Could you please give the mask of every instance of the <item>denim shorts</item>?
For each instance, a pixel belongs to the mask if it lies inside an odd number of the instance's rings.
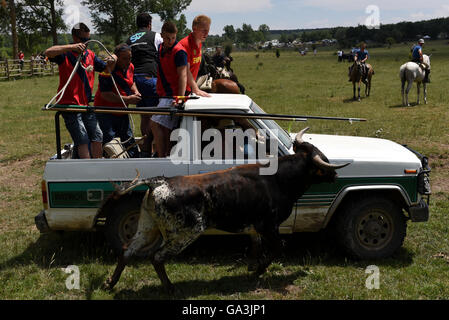
[[[95,113],[86,112],[88,113],[62,113],[66,127],[70,134],[73,140],[75,145],[80,145],[87,144],[91,141],[96,142],[103,142],[103,135],[98,123]]]
[[[163,115],[153,115],[151,119],[152,121],[157,123],[171,130],[178,126],[178,125],[180,118],[179,116]],[[158,105],[158,107],[171,107],[173,99],[160,99],[160,101]]]

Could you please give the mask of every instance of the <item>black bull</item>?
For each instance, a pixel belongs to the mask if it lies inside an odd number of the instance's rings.
[[[162,283],[167,291],[171,292],[174,288],[165,271],[164,263],[168,258],[177,254],[199,237],[209,227],[231,232],[238,232],[251,227],[262,237],[262,246],[265,252],[257,257],[256,275],[262,275],[280,249],[279,227],[290,215],[294,204],[312,184],[335,181],[337,174],[334,170],[349,165],[331,165],[326,157],[313,145],[302,140],[302,136],[308,127],[298,134],[294,143],[295,154],[278,158],[278,171],[273,175],[259,175],[260,164],[248,164],[217,172],[187,176],[179,176],[170,178],[158,177],[140,181],[136,179],[128,185],[117,188],[108,201],[120,201],[120,196],[140,185],[146,184],[149,188],[142,203],[137,232],[131,241],[124,247],[113,275],[105,281],[105,288],[112,289],[119,279],[121,274],[132,255],[142,250],[149,251],[148,255]]]

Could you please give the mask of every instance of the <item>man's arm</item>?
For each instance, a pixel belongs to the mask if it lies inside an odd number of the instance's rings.
[[[62,54],[63,54],[69,51],[74,51],[79,53],[83,52],[86,48],[86,45],[82,43],[75,43],[77,44],[59,45],[53,46],[49,48],[45,51],[45,55],[50,59]]]
[[[184,96],[186,90],[187,82],[188,65],[182,65],[184,66],[177,67],[178,81],[178,92],[175,94],[179,96]]]

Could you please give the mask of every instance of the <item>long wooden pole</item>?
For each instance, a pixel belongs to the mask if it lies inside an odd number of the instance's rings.
[[[65,112],[87,112],[104,113],[127,114],[154,115],[165,115],[190,116],[224,118],[234,118],[259,119],[289,121],[306,121],[309,119],[324,120],[348,121],[353,122],[363,122],[367,119],[359,118],[327,117],[317,116],[295,115],[283,115],[277,114],[255,113],[229,112],[223,112],[192,110],[183,110],[175,108],[147,107],[129,109],[109,107],[97,106],[93,107],[79,106],[69,106],[55,105],[46,109],[44,106],[43,110],[49,110]]]

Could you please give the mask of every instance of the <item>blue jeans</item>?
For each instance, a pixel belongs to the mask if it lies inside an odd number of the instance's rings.
[[[159,102],[156,91],[157,78],[149,78],[148,75],[142,74],[134,74],[134,80],[138,89],[142,96],[142,100],[135,107],[156,107]],[[148,136],[144,140],[144,142],[141,147],[142,152],[146,154],[151,154],[152,150],[151,143],[152,145],[153,135],[150,127],[151,115],[141,115],[141,121],[140,125],[141,131],[142,136]]]
[[[119,116],[110,114],[98,114],[97,116],[100,127],[103,132],[103,144],[110,142],[114,138],[119,137],[125,148],[126,148],[136,142],[133,137],[132,130],[130,126],[129,119],[127,115],[123,115]],[[139,157],[139,151],[136,145],[134,147],[127,151],[131,158],[135,158]]]
[[[140,107],[157,107],[158,101],[156,90],[157,78],[150,78],[149,76],[142,74],[134,74],[134,80],[136,84],[138,90],[142,96],[142,100],[135,106]]]

